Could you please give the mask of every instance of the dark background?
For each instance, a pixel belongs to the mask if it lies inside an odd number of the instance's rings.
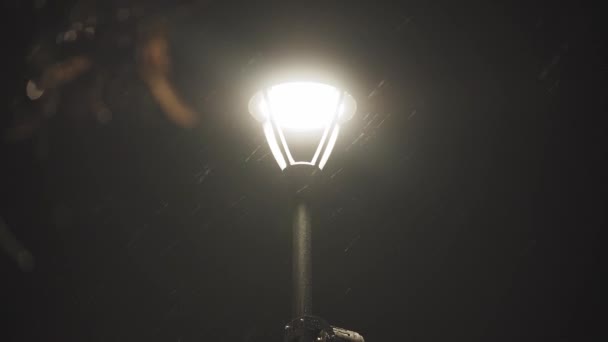
[[[278,168],[246,106],[256,79],[283,55],[324,56],[347,74],[360,109],[343,132],[325,170],[326,184],[314,210],[314,310],[333,324],[360,332],[369,341],[603,341],[601,297],[600,230],[605,223],[603,175],[606,153],[602,146],[606,109],[608,64],[600,10],[577,3],[465,1],[421,2],[235,2],[149,1],[150,13],[168,18],[174,80],[184,97],[201,115],[201,124],[191,130],[178,127],[165,118],[130,67],[134,56],[98,46],[81,47],[104,63],[113,82],[104,95],[113,115],[109,124],[96,123],[79,104],[78,88],[87,86],[84,79],[64,88],[57,112],[33,138],[17,143],[4,142],[0,151],[0,215],[14,235],[36,259],[32,271],[23,270],[4,253],[0,255],[0,341],[281,341],[284,324],[290,319],[290,219]],[[30,73],[25,57],[38,40],[55,47],[55,35],[70,25],[69,12],[76,2],[42,1],[6,1],[2,46],[3,63],[2,128],[10,127],[15,118],[15,101],[27,105],[24,90]],[[114,1],[100,5],[99,16],[111,18],[115,11],[134,2]],[[77,51],[54,47],[57,59]],[[109,19],[99,33],[113,28]]]

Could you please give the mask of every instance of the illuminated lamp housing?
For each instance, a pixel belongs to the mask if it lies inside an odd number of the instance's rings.
[[[271,151],[281,170],[294,165],[309,165],[322,170],[326,164],[338,137],[341,125],[352,117],[356,110],[356,102],[350,94],[343,90],[327,84],[317,82],[299,81],[282,83],[262,89],[253,96],[249,103],[249,111],[256,119],[262,123],[265,136]]]

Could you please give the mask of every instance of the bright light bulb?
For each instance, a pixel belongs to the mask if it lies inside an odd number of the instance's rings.
[[[331,123],[336,114],[340,94],[339,90],[334,87],[325,84],[310,82],[294,82],[290,83],[285,83],[271,87],[268,92],[268,99],[270,103],[270,108],[265,109],[266,103],[262,101],[260,110],[267,113],[267,109],[271,110],[278,124],[283,128],[301,131],[316,130],[324,127]]]

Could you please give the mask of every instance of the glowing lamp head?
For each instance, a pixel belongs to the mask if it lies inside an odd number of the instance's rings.
[[[255,94],[249,102],[249,111],[257,120],[263,123],[264,132],[271,151],[277,162],[282,170],[292,165],[310,165],[323,169],[332,151],[339,133],[340,125],[351,118],[356,110],[356,103],[352,96],[346,92],[330,85],[314,82],[287,82],[266,88]]]

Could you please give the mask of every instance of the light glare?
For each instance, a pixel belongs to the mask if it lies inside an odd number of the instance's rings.
[[[334,87],[320,83],[306,82],[293,82],[291,83],[285,83],[271,87],[268,92],[268,96],[272,112],[278,123],[281,127],[301,131],[315,130],[324,127],[330,123],[336,114],[340,92]],[[267,115],[266,104],[263,100],[260,110]]]
[[[264,131],[267,142],[268,141],[271,151],[281,170],[285,169],[287,165],[278,145],[278,143],[272,128],[272,124],[270,122],[266,122],[263,126]]]
[[[319,169],[321,169],[322,170],[328,160],[329,156],[330,156],[336,142],[340,128],[340,126],[336,125],[333,131],[327,146],[319,164]]]
[[[333,149],[339,134],[340,125],[350,119],[356,111],[356,103],[353,97],[345,91],[327,84],[308,81],[283,83],[263,89],[254,95],[249,102],[249,110],[253,117],[262,122],[265,136],[273,155],[282,171],[291,165],[310,165],[323,169]],[[316,149],[310,161],[301,159],[306,147],[299,145],[288,146],[288,141],[294,142],[293,137],[304,138],[310,138]],[[317,136],[321,141],[315,143]],[[290,153],[293,147],[295,154]]]

